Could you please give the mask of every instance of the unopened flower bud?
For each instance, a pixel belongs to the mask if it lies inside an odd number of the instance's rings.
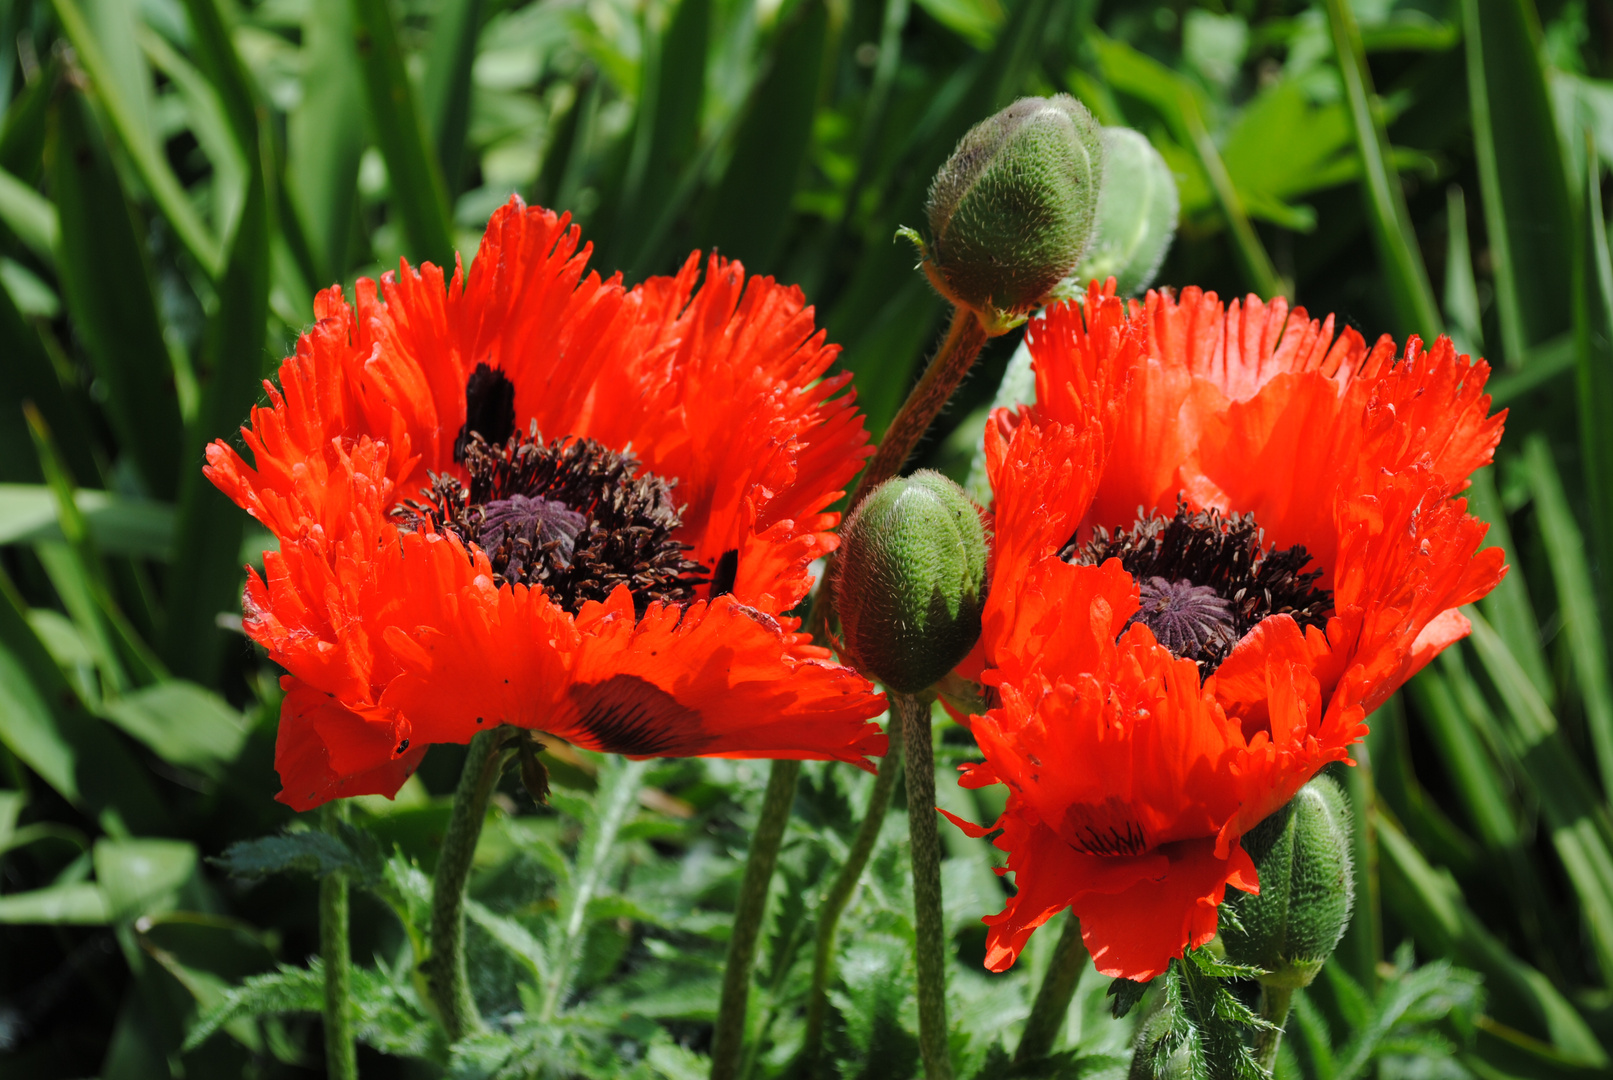
[[[1130,128],[1102,128],[1104,155],[1103,179],[1093,240],[1071,280],[1075,291],[1083,291],[1089,281],[1116,277],[1119,295],[1137,295],[1152,282],[1169,249],[1177,228],[1179,203],[1175,182],[1168,165],[1146,137]]]
[[[927,206],[931,244],[920,243],[926,272],[939,291],[955,304],[974,310],[989,333],[1004,333],[1042,303],[1056,284],[1074,270],[1088,246],[1093,230],[1103,167],[1100,129],[1084,106],[1067,94],[1048,98],[1024,98],[972,128],[933,180]]]
[[[862,672],[900,693],[919,693],[938,681],[967,655],[979,636],[986,591],[986,538],[976,509],[957,485],[940,473],[921,471],[909,477],[893,479],[878,487],[855,511],[843,529],[835,594],[846,652]]]
[[[1290,803],[1251,830],[1241,841],[1259,871],[1260,893],[1255,895],[1229,890],[1226,904],[1236,918],[1222,921],[1221,937],[1228,960],[1265,969],[1261,983],[1289,989],[1307,986],[1334,950],[1347,927],[1353,902],[1350,810],[1337,784],[1321,775],[1306,785]]]

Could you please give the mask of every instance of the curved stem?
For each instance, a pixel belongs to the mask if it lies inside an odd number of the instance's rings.
[[[1293,992],[1291,988],[1263,985],[1261,997],[1261,1016],[1273,1026],[1261,1031],[1258,1037],[1256,1049],[1257,1062],[1268,1077],[1272,1075],[1291,1003]]]
[[[897,775],[902,767],[902,725],[893,722],[889,727],[889,748],[880,765],[863,820],[839,874],[825,897],[819,914],[812,980],[808,1003],[807,1023],[803,1049],[806,1076],[812,1076],[821,1053],[822,1034],[827,1011],[827,991],[833,968],[838,922],[859,883],[876,843],[888,810]]]
[[[977,316],[968,308],[956,307],[944,342],[888,427],[873,457],[865,468],[847,506],[847,515],[878,485],[898,474],[929,427],[974,363],[988,338]]]
[[[891,692],[894,713],[901,715],[906,747],[906,776],[915,917],[915,946],[920,1050],[928,1080],[951,1080],[952,1072],[948,1050],[945,990],[947,943],[942,912],[940,872],[940,842],[936,817],[935,780],[929,697]]]
[[[464,951],[465,893],[471,866],[491,793],[502,771],[501,732],[497,729],[481,732],[471,740],[463,770],[453,798],[451,815],[433,882],[430,954],[423,964],[429,991],[451,1042],[484,1027],[468,984]]]
[[[327,1073],[330,1080],[357,1080],[357,1069],[351,1010],[351,960],[349,930],[349,891],[348,872],[344,869],[330,872],[320,882],[319,909],[320,948],[324,974],[324,1029]],[[338,799],[323,805],[321,819],[325,830],[335,834],[348,815],[345,803]]]
[[[799,760],[774,760],[769,780],[748,854],[727,955],[721,996],[712,1045],[711,1080],[734,1080],[739,1077],[751,975],[771,881],[795,795],[801,764]]]
[[[1076,986],[1089,955],[1082,938],[1080,922],[1072,912],[1067,914],[1065,925],[1050,965],[1039,989],[1014,1059],[1015,1063],[1026,1063],[1049,1055],[1065,1023]]]
[[[886,430],[874,455],[865,467],[843,513],[845,518],[880,484],[897,475],[934,420],[972,366],[989,337],[978,318],[969,308],[956,307],[944,342]],[[814,592],[804,626],[819,645],[826,643],[829,614],[833,605],[834,553],[828,555],[819,586]]]

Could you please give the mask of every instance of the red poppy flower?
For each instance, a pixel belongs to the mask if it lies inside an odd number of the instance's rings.
[[[1458,355],[1445,337],[1428,351],[1413,337],[1398,361],[1387,337],[1368,350],[1360,335],[1255,296],[1226,308],[1210,293],[1157,293],[1128,308],[1112,295],[1113,282],[1029,325],[1038,403],[996,416],[985,441],[995,501],[995,567],[979,658],[996,706],[970,722],[986,762],[964,768],[963,785],[1008,784],[1008,808],[996,824],[1018,892],[990,923],[987,967],[1008,968],[1036,926],[1070,906],[1101,972],[1143,980],[1212,936],[1226,885],[1257,892],[1257,874],[1239,839],[1365,733],[1364,717],[1469,626],[1457,608],[1486,594],[1503,576],[1502,552],[1479,549],[1485,530],[1456,495],[1499,442],[1504,414],[1490,417],[1486,365]]]
[[[334,287],[316,298],[316,319],[243,433],[253,467],[222,441],[209,446],[207,476],[281,540],[245,590],[246,632],[288,671],[277,754],[283,801],[302,811],[337,796],[396,792],[431,742],[465,742],[485,726],[506,723],[539,730],[591,749],[635,755],[842,759],[864,765],[885,743],[872,718],[884,708],[870,684],[810,644],[788,612],[810,588],[809,562],[835,548],[833,503],[870,450],[845,375],[823,377],[835,357],[798,290],[745,275],[737,262],[691,256],[676,277],[652,279],[631,290],[583,271],[589,252],[567,218],[513,201],[494,214],[472,267],[449,280],[432,264],[358,282],[354,307]]]

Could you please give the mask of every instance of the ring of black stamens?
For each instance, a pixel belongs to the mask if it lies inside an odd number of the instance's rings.
[[[1305,570],[1312,560],[1302,544],[1281,550],[1263,545],[1264,534],[1251,514],[1226,516],[1213,509],[1191,513],[1180,499],[1174,516],[1142,513],[1131,528],[1112,532],[1099,526],[1084,545],[1073,538],[1059,554],[1068,562],[1093,566],[1115,557],[1139,584],[1141,607],[1127,624],[1140,621],[1151,627],[1159,641],[1177,655],[1197,661],[1203,676],[1213,672],[1242,638],[1263,619],[1280,614],[1290,615],[1302,627],[1324,627],[1333,607],[1331,594],[1316,587],[1322,569]]]
[[[587,600],[604,601],[618,585],[628,585],[640,616],[652,601],[683,605],[695,599],[695,590],[709,581],[707,568],[686,558],[690,546],[673,538],[682,521],[668,481],[652,473],[639,473],[639,462],[632,454],[613,451],[590,439],[541,440],[534,422],[529,432],[494,445],[477,430],[467,428],[461,461],[470,477],[468,484],[452,476],[435,474],[419,500],[407,500],[393,512],[402,527],[454,533],[487,553],[498,585],[517,583],[543,588],[562,608],[575,614]]]

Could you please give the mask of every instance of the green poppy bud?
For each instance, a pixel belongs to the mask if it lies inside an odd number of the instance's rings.
[[[1350,810],[1339,787],[1329,778],[1318,775],[1292,801],[1251,830],[1241,840],[1259,873],[1260,893],[1256,896],[1229,889],[1225,905],[1237,918],[1222,921],[1221,938],[1228,960],[1266,970],[1260,981],[1270,986],[1291,989],[1308,986],[1333,951],[1348,925],[1353,901]]]
[[[1024,98],[972,128],[933,179],[927,206],[931,244],[919,242],[926,272],[937,289],[953,303],[974,310],[989,333],[1002,333],[1023,321],[1078,264],[1092,236],[1103,169],[1100,129],[1084,106],[1067,94],[1048,98]],[[902,234],[919,240],[909,229]]]
[[[1088,282],[1115,276],[1119,295],[1137,295],[1152,282],[1171,245],[1177,227],[1179,203],[1175,182],[1167,163],[1146,137],[1130,128],[1103,127],[1104,171],[1093,241],[1072,278],[1075,290],[1083,290]]]
[[[886,482],[865,499],[842,529],[835,594],[846,654],[863,673],[902,693],[919,693],[941,679],[966,656],[981,634],[981,618],[986,592],[986,539],[976,508],[952,480],[928,470]]]

